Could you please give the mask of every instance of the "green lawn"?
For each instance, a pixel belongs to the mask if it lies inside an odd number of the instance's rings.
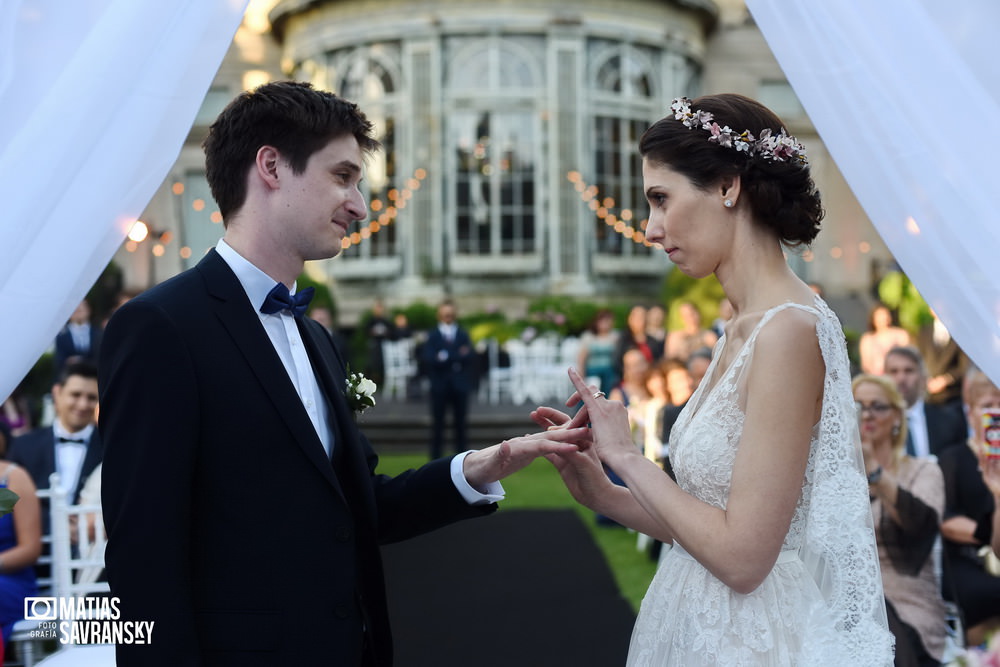
[[[520,472],[502,481],[508,497],[501,504],[501,510],[510,508],[529,509],[573,508],[578,512],[604,553],[621,591],[636,611],[655,570],[655,563],[645,554],[636,550],[636,534],[621,528],[612,528],[596,525],[593,512],[577,504],[566,490],[553,466],[544,460],[538,460]],[[424,455],[382,455],[380,459],[378,473],[394,475],[407,469],[420,466],[428,460]]]

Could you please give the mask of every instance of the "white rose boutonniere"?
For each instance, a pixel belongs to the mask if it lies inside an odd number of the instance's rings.
[[[377,389],[377,385],[371,380],[361,373],[352,373],[348,367],[348,374],[346,380],[346,398],[349,406],[356,414],[360,414],[366,409],[375,405],[375,400],[374,395]]]

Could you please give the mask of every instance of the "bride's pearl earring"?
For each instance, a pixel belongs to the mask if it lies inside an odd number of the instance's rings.
[[[724,206],[728,208],[732,208],[734,204],[734,202],[730,199],[725,199],[724,202]]]
[[[898,435],[900,431],[900,425],[901,424],[897,423],[893,425],[892,429],[892,433],[893,437],[899,436]]]

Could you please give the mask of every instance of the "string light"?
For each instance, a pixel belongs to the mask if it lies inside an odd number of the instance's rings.
[[[649,247],[659,247],[659,244],[654,244],[647,241],[644,231],[648,223],[648,217],[639,222],[639,229],[630,225],[635,216],[631,209],[622,209],[618,217],[610,211],[616,206],[614,198],[609,196],[598,200],[599,190],[597,186],[586,184],[579,171],[568,171],[567,180],[573,184],[574,188],[580,195],[581,199],[596,216],[612,229],[616,233],[636,243]]]
[[[379,215],[342,240],[342,249],[346,249],[370,238],[393,223],[401,210],[405,209],[414,192],[420,188],[423,180],[427,178],[427,171],[423,168],[417,168],[411,177],[406,180],[403,188],[392,188],[386,194],[387,202],[380,199],[373,199],[369,204],[370,211]],[[199,212],[204,211],[206,207],[206,200],[199,198],[192,201],[192,209]],[[175,182],[170,189],[175,196],[183,195],[185,191],[184,183]],[[211,223],[220,224],[223,220],[221,213],[217,210],[208,215]],[[192,248],[185,246],[178,249],[178,254],[184,259],[191,258]],[[134,252],[139,245],[133,239],[126,243],[126,251]],[[165,255],[165,248],[161,245],[153,249],[157,257]],[[159,240],[164,244],[169,244],[173,236],[168,232]],[[139,229],[135,229],[130,237],[143,233]],[[149,233],[144,224],[139,227]]]
[[[422,180],[426,179],[427,173],[424,168],[419,168],[414,171],[413,176],[406,180],[406,187],[402,189],[392,188],[386,194],[387,202],[380,199],[374,199],[368,204],[371,212],[379,214],[376,218],[363,223],[359,230],[345,237],[341,243],[342,249],[345,250],[370,238],[392,224],[400,211],[404,209],[416,190],[420,188]]]

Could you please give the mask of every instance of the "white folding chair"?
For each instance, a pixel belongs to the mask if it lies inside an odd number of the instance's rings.
[[[527,343],[519,339],[511,339],[504,345],[508,354],[510,362],[511,388],[511,398],[514,404],[520,405],[525,403],[529,397],[529,388],[532,374]]]
[[[57,473],[50,477],[51,500],[50,504],[52,540],[52,594],[57,597],[71,597],[110,592],[108,582],[97,580],[104,567],[104,556],[107,539],[104,527],[102,509],[99,505],[69,505],[69,492],[59,487]]]
[[[500,343],[494,338],[487,340],[487,354],[488,366],[486,382],[488,399],[491,404],[499,404],[504,396],[512,397],[512,392],[514,376],[512,365],[500,366]]]
[[[395,396],[407,399],[408,382],[417,375],[417,367],[415,355],[415,343],[410,337],[396,341],[382,341],[384,372],[383,395],[387,400]]]
[[[69,491],[61,489],[58,474],[50,475],[49,489],[38,490],[38,495],[49,499],[51,535],[42,538],[50,544],[50,555],[39,559],[39,564],[47,560],[51,567],[51,578],[39,580],[39,593],[48,597],[65,598],[107,593],[110,589],[107,581],[98,581],[103,570],[106,539],[101,506],[97,505],[69,505]],[[32,667],[41,656],[39,641],[31,636],[38,627],[38,621],[25,620],[15,623],[10,640],[24,667]]]

